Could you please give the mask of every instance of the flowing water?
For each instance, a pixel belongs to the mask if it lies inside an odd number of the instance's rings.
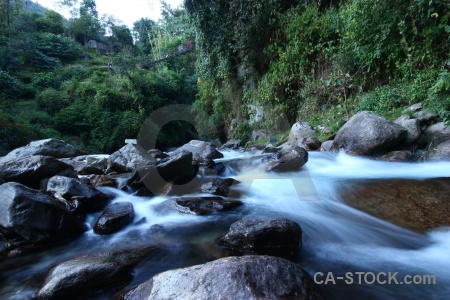
[[[279,174],[262,172],[247,160],[249,154],[226,152],[222,161],[230,166],[224,175],[233,177],[242,183],[235,187],[242,193],[240,199],[245,205],[234,211],[206,216],[194,216],[163,212],[157,208],[167,197],[138,198],[108,187],[103,191],[117,195],[116,201],[133,201],[136,215],[134,223],[118,233],[108,236],[97,236],[91,230],[75,241],[41,252],[9,259],[0,265],[0,299],[26,299],[31,297],[50,268],[56,264],[68,259],[90,253],[133,246],[153,244],[161,245],[163,250],[153,255],[137,266],[130,287],[142,282],[154,275],[165,270],[199,264],[219,258],[228,254],[225,250],[217,247],[217,240],[226,233],[230,224],[242,218],[288,218],[301,224],[303,230],[302,249],[298,263],[311,274],[318,272],[325,274],[316,278],[324,282],[329,271],[334,278],[319,286],[326,299],[447,299],[450,292],[450,229],[443,228],[425,233],[416,233],[378,219],[348,206],[340,198],[339,189],[346,186],[349,180],[362,179],[373,180],[406,179],[421,180],[429,178],[450,177],[450,163],[389,163],[348,156],[344,154],[310,153],[309,162],[298,172]],[[408,285],[400,283],[405,275],[435,275],[437,284]],[[374,282],[371,273],[359,285],[357,272],[370,272],[376,275],[381,272],[381,283]],[[97,298],[108,299],[119,289],[105,291]],[[97,218],[98,214],[89,216],[86,222],[92,226]],[[387,282],[389,272],[396,275],[396,281]],[[353,284],[347,284],[349,272],[353,272]]]

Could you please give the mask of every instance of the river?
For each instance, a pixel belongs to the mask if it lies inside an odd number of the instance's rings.
[[[132,196],[113,188],[103,188],[104,192],[115,194],[117,198],[113,201],[132,201],[136,214],[134,223],[118,233],[108,236],[98,236],[91,230],[72,242],[37,253],[11,258],[0,264],[0,299],[30,299],[49,269],[56,264],[68,259],[90,253],[133,246],[153,244],[161,245],[165,249],[144,260],[136,269],[130,287],[142,282],[161,271],[203,263],[227,255],[227,251],[217,247],[218,238],[226,233],[230,224],[242,218],[287,218],[299,223],[303,228],[302,251],[298,263],[312,275],[319,274],[316,279],[324,283],[319,286],[325,299],[446,299],[450,293],[450,229],[443,228],[423,233],[414,232],[376,218],[348,206],[340,196],[339,189],[355,179],[375,180],[404,179],[421,180],[429,178],[450,177],[450,163],[401,163],[383,162],[334,153],[311,152],[308,163],[298,172],[280,174],[264,173],[251,164],[240,164],[238,168],[229,167],[224,175],[231,176],[241,182],[236,188],[240,191],[240,199],[245,205],[234,211],[206,216],[183,215],[158,211],[159,205],[167,197],[141,198]],[[431,275],[436,277],[436,284],[400,284],[406,275]],[[232,165],[248,156],[239,152],[225,152],[224,164]],[[118,290],[104,290],[96,299],[110,299]],[[92,227],[99,214],[89,216],[86,222]],[[369,282],[358,283],[359,276],[357,272],[366,272],[361,276]],[[386,283],[373,282],[373,274]],[[388,282],[389,275],[396,277]],[[354,281],[350,285],[350,275]]]

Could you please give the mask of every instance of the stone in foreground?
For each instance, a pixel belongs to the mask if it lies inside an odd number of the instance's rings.
[[[249,219],[239,221],[232,224],[228,233],[219,241],[219,245],[243,253],[268,255],[277,256],[289,259],[294,259],[297,257],[302,235],[302,230],[299,224],[286,219],[275,219],[269,220]]]
[[[77,236],[85,231],[84,225],[77,217],[77,216],[60,205],[49,196],[41,192],[36,191],[18,183],[6,183],[0,186],[0,226],[8,230],[13,231],[32,243],[41,244],[49,243]]]
[[[313,282],[312,277],[298,265],[284,259],[268,256],[245,256],[241,257],[229,257],[220,259],[204,264],[181,269],[172,270],[158,274],[146,282],[141,284],[121,297],[129,300],[156,299],[213,299],[218,300],[241,299],[251,300],[268,299],[286,299],[307,300],[322,299],[317,293],[317,287]]]
[[[115,288],[129,281],[134,267],[139,261],[159,248],[153,247],[148,247],[141,249],[135,249],[112,252],[98,253],[75,258],[64,262],[53,268],[47,276],[43,285],[35,295],[35,299],[43,300],[46,299],[92,299],[91,296],[100,293],[103,289],[107,289]]]
[[[383,118],[378,116],[371,112],[367,111],[363,111],[355,115],[338,131],[334,140],[333,146],[336,151],[342,149],[347,153],[353,155],[370,155],[383,153],[391,149],[402,147],[406,137],[407,137],[407,130],[400,126]]]

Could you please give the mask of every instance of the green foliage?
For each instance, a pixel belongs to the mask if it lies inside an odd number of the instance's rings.
[[[39,42],[38,46],[38,50],[49,57],[58,58],[65,62],[69,62],[73,61],[77,59],[81,53],[81,50],[79,46],[73,39],[51,33],[43,33],[38,36]]]
[[[7,115],[0,111],[0,154],[6,154],[10,150],[27,144],[34,137],[34,133],[31,128],[21,123],[16,121],[11,117]]]
[[[388,112],[391,112],[395,109],[405,105],[409,104],[408,99],[405,99],[401,88],[397,86],[385,86],[381,87],[377,87],[372,91],[361,96],[362,100],[360,101],[360,105],[358,110],[365,110],[374,111],[380,114]]]
[[[42,90],[48,88],[58,89],[62,83],[60,78],[55,73],[51,72],[47,73],[35,73],[32,82],[33,87],[37,90]]]
[[[248,122],[240,122],[237,126],[234,134],[234,138],[240,140],[244,144],[250,140],[252,132],[252,129]]]
[[[5,102],[9,102],[17,99],[21,97],[23,85],[17,80],[5,72],[0,70],[0,103]]]
[[[438,112],[445,122],[450,126],[450,72],[446,70],[439,74],[436,81],[433,86],[429,90],[429,99],[426,103],[427,108]]]
[[[36,99],[39,108],[48,113],[49,115],[54,116],[58,112],[69,105],[69,99],[67,93],[64,91],[58,91],[51,87],[44,90],[37,94]]]
[[[45,16],[40,16],[35,19],[36,27],[37,25],[37,30],[41,32],[51,33],[56,35],[65,33],[64,32],[64,18],[58,13],[52,10],[46,10],[45,12]]]

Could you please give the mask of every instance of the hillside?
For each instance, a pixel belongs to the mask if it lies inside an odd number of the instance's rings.
[[[137,20],[132,29],[115,23],[114,19],[100,20],[94,1],[83,1],[77,17],[67,20],[55,12],[47,10],[42,16],[39,6],[17,0],[15,8],[2,7],[0,19],[1,86],[0,99],[0,154],[36,139],[51,137],[63,138],[90,152],[112,152],[122,145],[124,139],[136,137],[143,121],[154,111],[169,104],[192,104],[196,119],[196,129],[179,121],[168,125],[160,137],[160,148],[180,145],[198,134],[205,139],[220,138],[222,142],[236,137],[244,143],[261,139],[267,141],[274,136],[283,137],[295,121],[307,121],[314,127],[320,140],[335,133],[350,117],[360,111],[370,110],[391,120],[395,119],[410,105],[421,102],[426,110],[439,114],[441,120],[449,121],[450,99],[449,51],[450,11],[447,1],[368,1],[364,0],[334,1],[275,1],[259,0],[255,2],[229,1],[211,7],[209,2],[186,0],[184,9],[172,9],[166,5],[163,20],[157,24],[149,19]],[[166,60],[187,43],[195,43],[195,51],[172,60]],[[90,39],[112,49],[103,53],[85,46]],[[162,62],[144,70],[139,66],[152,61]]]

